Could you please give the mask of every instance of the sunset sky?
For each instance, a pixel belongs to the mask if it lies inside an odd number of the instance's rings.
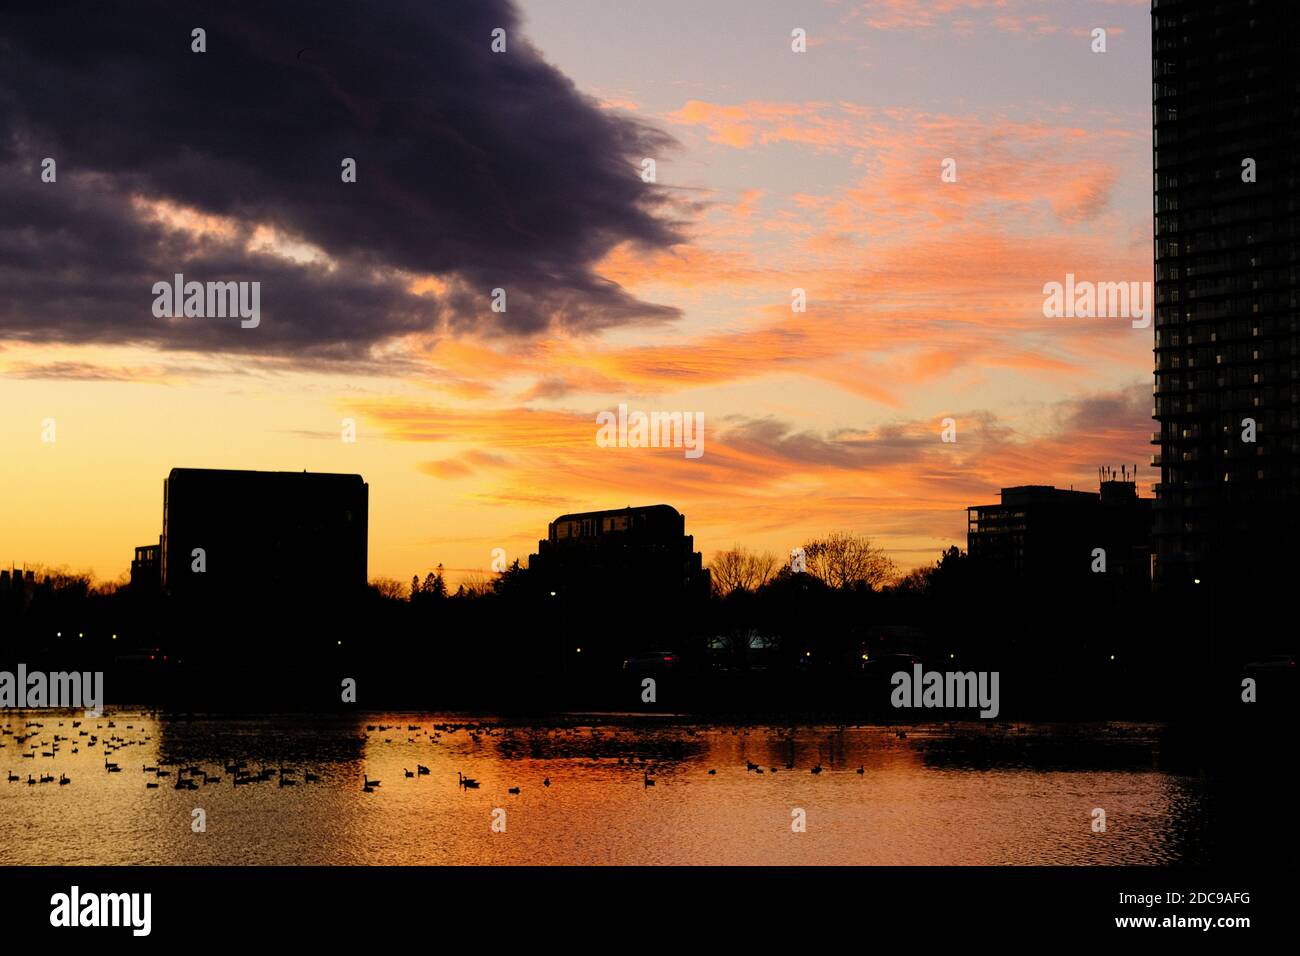
[[[370,484],[370,575],[407,579],[442,562],[452,578],[488,570],[494,547],[524,560],[557,514],[662,502],[678,507],[704,556],[736,544],[785,552],[817,533],[845,529],[871,535],[906,569],[965,539],[965,506],[995,501],[999,487],[1033,482],[1095,489],[1098,465],[1138,464],[1148,494],[1152,332],[1120,319],[1044,319],[1043,285],[1071,274],[1096,282],[1152,279],[1149,3],[1072,0],[707,0],[486,0],[341,6],[323,18],[305,2],[246,6],[147,2],[63,18],[37,8],[7,15],[0,44],[0,563],[66,565],[116,579],[161,529],[162,479],[175,466],[361,473]],[[242,330],[236,318],[154,318],[152,285],[179,272],[196,281],[260,280],[261,326]],[[597,447],[595,416],[618,407],[705,413],[705,455],[691,460],[679,449]],[[192,27],[207,29],[207,53],[190,52]],[[357,159],[357,183],[340,181],[342,158]],[[57,159],[57,182],[41,182],[42,158]],[[507,52],[490,51],[494,27],[507,29]],[[806,289],[807,312],[791,311],[791,289]],[[957,443],[939,440],[945,417],[956,420]],[[1107,29],[1106,53],[1091,52],[1095,27]],[[943,159],[955,159],[957,182],[940,182]],[[507,289],[507,312],[490,309],[495,287]],[[793,29],[807,31],[807,53],[791,51]],[[344,418],[356,419],[357,442],[340,440]],[[655,159],[657,182],[642,181],[642,158]],[[55,419],[56,441],[41,441],[44,420]]]

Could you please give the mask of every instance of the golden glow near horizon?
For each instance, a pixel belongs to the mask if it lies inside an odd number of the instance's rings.
[[[939,22],[870,21],[828,5],[800,75],[783,92],[754,68],[727,89],[711,73],[712,54],[675,30],[675,84],[604,49],[575,44],[572,16],[598,31],[600,12],[524,4],[525,23],[539,49],[601,104],[666,130],[679,144],[660,157],[657,186],[673,194],[686,236],[674,249],[613,248],[596,271],[640,299],[681,309],[680,319],[580,335],[551,332],[511,338],[446,328],[386,343],[361,368],[117,345],[64,345],[0,339],[0,561],[72,567],[110,580],[126,574],[134,549],[160,533],[163,480],[173,466],[360,473],[370,485],[370,574],[408,580],[443,563],[450,579],[489,573],[494,547],[524,561],[558,513],[665,502],[681,510],[704,558],[737,543],[784,554],[813,535],[844,528],[873,536],[904,570],[931,561],[948,545],[965,543],[965,506],[995,501],[999,487],[1033,482],[1092,487],[1098,464],[1144,464],[1148,455],[1152,334],[1115,319],[1044,319],[1042,286],[1070,274],[1103,282],[1151,279],[1149,91],[1145,83],[1069,95],[1050,79],[1032,105],[973,91],[940,108],[934,90],[916,92],[865,62],[855,35],[879,57],[878,38],[898,29],[959,71],[972,52]],[[177,236],[241,242],[270,256],[335,268],[313,244],[262,223],[231,221],[142,195],[131,208]],[[599,448],[595,415],[618,408],[703,412],[707,452],[696,461],[671,448]],[[1069,24],[1025,27],[981,19],[1006,55],[1027,63],[1079,41]],[[442,296],[458,277],[402,274],[392,280],[419,295]],[[1146,64],[1147,49],[1126,53],[1116,31],[1111,63]],[[942,158],[957,157],[957,182],[940,182]],[[943,418],[956,420],[957,442],[940,442]],[[822,87],[805,66],[817,56],[827,73]],[[356,443],[341,440],[343,419],[356,419]],[[807,311],[792,311],[792,289],[805,290]],[[148,286],[139,291],[142,314],[153,304]],[[57,440],[41,440],[52,418]]]

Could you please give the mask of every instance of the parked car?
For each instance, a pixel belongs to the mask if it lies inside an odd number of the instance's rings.
[[[680,666],[680,659],[673,651],[648,651],[634,653],[626,658],[623,662],[623,669],[629,671],[662,671],[675,669]]]
[[[114,664],[119,667],[136,668],[156,667],[171,662],[168,655],[159,647],[141,647],[128,650],[114,657]]]
[[[885,653],[862,661],[861,667],[863,672],[869,675],[877,675],[889,678],[898,671],[904,671],[911,675],[914,665],[920,663],[920,659],[911,654],[905,653]]]
[[[1297,666],[1295,657],[1291,655],[1272,655],[1246,664],[1244,669],[1247,674],[1290,672],[1295,672]]]

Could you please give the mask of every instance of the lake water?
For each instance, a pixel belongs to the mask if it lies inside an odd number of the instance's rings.
[[[408,713],[184,719],[120,710],[72,728],[73,714],[6,711],[0,716],[0,765],[21,780],[0,783],[0,864],[1100,864],[1201,863],[1212,828],[1203,780],[1160,768],[1158,726],[1118,724],[1071,726],[970,723],[885,727],[699,726],[676,720],[595,716],[520,727],[488,718]],[[174,790],[177,768],[193,764],[223,778],[194,790]],[[267,782],[234,786],[225,765],[278,768]],[[1093,832],[1093,808],[1105,810],[1106,832]],[[204,810],[207,832],[193,832],[194,809]],[[108,758],[123,770],[106,771],[104,745],[120,738]],[[481,782],[477,790],[459,786],[458,771]],[[504,810],[505,832],[493,832],[494,810]],[[795,810],[803,810],[806,832],[792,832]],[[363,792],[363,774],[382,783],[373,793]],[[43,774],[72,781],[28,785]],[[278,785],[282,766],[296,785]],[[161,763],[171,777],[143,771]],[[429,775],[403,775],[426,765]]]

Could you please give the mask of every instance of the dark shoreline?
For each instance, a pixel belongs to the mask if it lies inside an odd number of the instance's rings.
[[[402,710],[489,714],[499,717],[541,717],[581,712],[653,716],[671,714],[708,721],[807,722],[811,717],[904,724],[979,719],[979,709],[894,708],[889,682],[855,673],[737,671],[655,674],[655,701],[642,701],[644,676],[625,673],[506,673],[460,670],[453,672],[418,669],[315,669],[226,667],[218,668],[170,667],[163,671],[106,671],[106,704],[145,705],[173,713],[326,712]],[[1257,703],[1242,702],[1241,676],[1228,674],[1114,675],[1003,673],[1000,678],[998,721],[1144,721],[1262,725],[1297,714],[1295,683],[1260,678]],[[343,702],[343,680],[355,680],[355,702]]]

